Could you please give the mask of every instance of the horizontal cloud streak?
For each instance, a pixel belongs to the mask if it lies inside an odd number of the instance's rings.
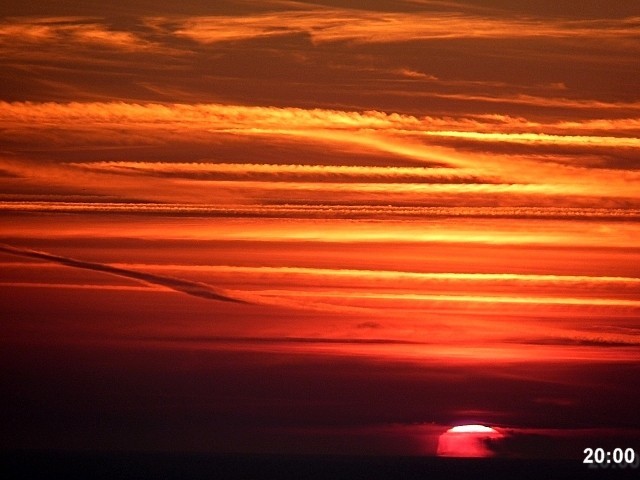
[[[397,94],[424,96],[464,102],[477,102],[493,104],[495,103],[521,105],[538,108],[556,108],[582,110],[592,110],[602,116],[602,112],[614,112],[618,111],[627,113],[631,113],[635,115],[640,108],[640,102],[636,101],[628,102],[609,102],[600,100],[573,98],[567,98],[552,96],[536,96],[524,94],[510,95],[511,94],[493,95],[494,96],[463,93],[431,93],[433,92],[417,93],[397,92]]]
[[[273,205],[237,205],[231,204],[223,206],[212,204],[170,203],[84,202],[79,200],[69,201],[11,200],[13,201],[0,201],[0,211],[11,212],[112,213],[141,214],[155,214],[197,216],[293,218],[352,218],[357,219],[378,218],[391,219],[408,217],[419,218],[444,217],[471,218],[556,219],[579,220],[640,221],[640,210],[628,208],[526,207],[439,207],[417,206],[317,204]]]
[[[35,217],[38,223],[48,228],[53,238],[67,239],[76,238],[124,238],[136,238],[140,239],[237,241],[343,243],[421,244],[442,243],[477,245],[543,245],[574,248],[583,247],[632,248],[637,246],[636,238],[640,229],[636,223],[599,221],[577,222],[542,219],[531,219],[523,223],[506,218],[439,218],[417,221],[410,219],[395,219],[382,222],[375,219],[352,221],[348,219],[313,218],[292,220],[285,218],[217,218],[213,221],[205,217],[193,217],[188,223],[181,217],[164,216],[160,219],[148,218],[135,222],[125,216],[103,215],[75,215],[63,224],[53,221],[45,215]],[[30,218],[17,216],[4,231],[4,238],[35,238],[37,227]]]
[[[593,138],[592,144],[600,138],[607,142],[638,140],[629,136],[610,137],[611,130],[636,132],[640,131],[640,117],[618,118],[588,118],[578,121],[543,121],[497,114],[488,114],[451,117],[418,116],[380,111],[352,111],[342,110],[249,106],[226,104],[186,104],[75,102],[68,103],[0,102],[0,123],[14,128],[26,124],[36,127],[41,123],[45,126],[53,122],[59,128],[87,128],[93,125],[110,128],[114,125],[127,125],[142,131],[148,131],[153,128],[168,130],[178,127],[187,131],[213,132],[220,130],[246,129],[257,133],[261,130],[285,131],[322,129],[339,131],[343,130],[384,131],[395,133],[407,131],[446,133],[453,131],[490,134],[549,135],[565,138],[564,143],[584,142],[584,138]],[[613,104],[595,102],[584,106],[601,110],[610,108],[629,109],[637,108],[640,112],[640,103]],[[568,108],[581,106],[575,100],[559,99],[555,106]],[[529,103],[538,106],[553,99],[532,98]],[[572,133],[586,131],[606,133],[587,136]],[[499,97],[494,100],[509,101],[508,97]]]
[[[169,126],[177,124],[210,131],[220,128],[244,127],[249,128],[281,128],[285,124],[290,128],[320,128],[345,129],[362,128],[375,129],[404,126],[419,126],[421,121],[412,116],[373,111],[365,112],[355,112],[321,109],[284,108],[215,104],[153,104],[77,102],[67,103],[0,102],[1,111],[0,120],[7,122],[36,122],[55,119],[61,125],[86,126],[87,122],[100,125],[138,122],[139,128],[154,126]]]
[[[184,270],[196,270],[225,273],[236,273],[290,275],[328,276],[345,277],[359,279],[411,280],[436,281],[493,282],[522,282],[527,283],[534,282],[572,284],[587,283],[628,285],[640,287],[640,278],[636,277],[593,276],[577,275],[531,274],[505,273],[474,273],[440,272],[393,271],[377,270],[330,269],[301,267],[248,267],[225,265],[175,265],[171,264],[161,265],[133,264],[132,268],[154,268]],[[122,264],[127,267],[130,265]]]
[[[307,292],[290,290],[291,291],[277,290],[260,290],[259,294],[266,297],[274,296],[288,297],[339,298],[344,301],[350,299],[406,301],[413,302],[439,302],[497,304],[517,304],[543,306],[548,305],[613,307],[628,308],[635,310],[640,310],[640,300],[633,300],[610,298],[551,297],[536,296],[476,295],[456,295],[409,293],[386,293],[382,292],[368,293],[353,291],[342,291],[338,293],[322,291],[311,291]]]
[[[564,135],[566,136],[529,133],[495,133],[473,132],[451,131],[443,131],[435,132],[432,131],[428,132],[424,132],[425,135],[458,138],[480,141],[494,141],[520,143],[535,143],[569,145],[580,145],[600,147],[640,148],[640,138],[616,137],[584,136]]]
[[[393,167],[338,165],[255,164],[247,164],[163,162],[121,162],[95,162],[73,163],[73,167],[97,171],[128,174],[143,174],[172,177],[202,179],[231,179],[261,181],[294,181],[308,182],[329,180],[356,181],[389,181],[407,183],[415,182],[452,183],[480,183],[480,179],[474,176],[474,172],[461,169],[445,168]]]

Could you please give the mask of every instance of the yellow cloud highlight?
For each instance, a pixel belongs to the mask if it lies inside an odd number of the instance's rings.
[[[387,300],[427,302],[450,302],[473,303],[510,304],[550,305],[617,307],[628,307],[636,309],[640,308],[640,300],[634,300],[602,298],[554,297],[534,296],[530,297],[510,296],[462,295],[453,295],[406,293],[394,293],[378,292],[372,293],[343,291],[339,292],[279,290],[262,290],[257,293],[262,296],[294,297],[339,298],[343,300],[354,299]]]
[[[617,137],[605,136],[590,136],[554,135],[534,133],[494,133],[474,132],[452,131],[422,132],[430,136],[458,138],[479,141],[507,142],[512,143],[534,143],[568,145],[576,145],[623,148],[640,148],[640,138]]]
[[[53,237],[62,239],[83,238],[120,238],[124,235],[129,238],[143,239],[236,241],[241,240],[272,242],[371,243],[415,244],[424,243],[478,244],[495,245],[544,245],[575,248],[584,247],[635,248],[640,231],[638,222],[615,222],[599,221],[579,222],[563,220],[532,219],[523,223],[507,218],[449,218],[427,219],[422,221],[395,219],[382,222],[378,220],[363,220],[308,218],[293,219],[285,218],[225,218],[191,217],[188,222],[181,216],[143,217],[134,222],[124,216],[104,215],[79,215],[61,223],[44,216],[17,218],[5,227],[5,236],[15,238],[34,238],[45,228]]]
[[[495,273],[468,273],[371,270],[335,269],[300,267],[251,267],[220,265],[186,265],[164,264],[160,265],[140,264],[116,264],[122,268],[171,270],[188,271],[203,271],[217,273],[228,273],[279,275],[330,276],[351,278],[355,279],[368,278],[390,280],[437,281],[492,282],[511,282],[576,283],[594,283],[640,285],[640,278],[634,277],[571,275],[537,274]]]

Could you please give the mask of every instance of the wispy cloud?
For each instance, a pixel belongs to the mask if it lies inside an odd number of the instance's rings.
[[[182,21],[175,31],[176,35],[184,36],[200,42],[211,43],[300,34],[308,35],[314,43],[348,41],[372,43],[397,42],[462,38],[489,39],[538,37],[543,38],[579,38],[591,40],[594,36],[616,40],[637,38],[638,18],[602,20],[588,20],[574,21],[516,16],[503,18],[468,15],[446,12],[376,12],[325,7],[320,8],[248,15],[242,16],[215,16],[192,18]],[[170,23],[160,18],[153,21],[157,24]]]
[[[6,51],[21,52],[22,56],[30,54],[22,49],[28,46],[40,48],[72,48],[89,49],[93,47],[100,47],[112,49],[123,52],[131,52],[172,51],[167,47],[163,47],[159,44],[145,39],[131,31],[111,28],[100,18],[82,17],[24,17],[20,18],[6,18],[0,24],[0,48]]]
[[[635,114],[640,110],[640,102],[634,101],[627,102],[623,101],[615,102],[584,98],[571,98],[548,95],[547,96],[524,94],[500,94],[492,95],[472,93],[450,93],[428,92],[409,93],[407,92],[395,92],[395,94],[404,95],[424,96],[464,102],[476,102],[492,104],[509,104],[548,108],[558,108],[582,110],[592,110],[600,114],[604,111],[620,111]]]

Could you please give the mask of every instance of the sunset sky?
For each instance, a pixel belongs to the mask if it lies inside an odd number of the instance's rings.
[[[640,4],[637,0],[601,1],[414,0],[328,1],[248,0],[79,1],[29,2],[10,0],[0,5],[0,342],[5,428],[1,448],[59,448],[68,450],[436,455],[439,436],[452,426],[471,423],[494,426],[503,435],[489,447],[498,456],[583,458],[584,447],[640,447]]]

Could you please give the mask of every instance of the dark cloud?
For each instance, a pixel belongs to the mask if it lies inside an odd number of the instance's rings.
[[[630,339],[626,340],[616,340],[600,336],[592,337],[560,337],[530,338],[524,338],[517,340],[517,343],[523,343],[535,345],[548,345],[571,346],[608,347],[614,348],[623,347],[640,347],[640,339],[634,340]],[[615,327],[609,327],[606,329],[609,333],[615,331]],[[628,332],[637,335],[637,332]]]
[[[484,440],[485,445],[497,456],[501,457],[532,458],[562,458],[566,456],[566,452],[561,451],[557,440],[549,435],[530,433],[526,434],[520,433],[511,433],[499,439],[494,439],[488,438]]]
[[[48,253],[18,248],[7,245],[0,245],[0,251],[9,254],[52,262],[67,266],[83,269],[106,273],[117,276],[135,279],[151,284],[163,286],[190,295],[211,300],[239,303],[247,303],[246,301],[235,298],[219,293],[204,283],[190,281],[171,277],[163,276],[130,270],[99,263],[88,262],[71,258],[54,255]]]
[[[371,321],[366,321],[368,322],[363,322],[356,325],[357,328],[362,329],[375,329],[383,327],[380,323]]]
[[[293,337],[289,336],[279,337],[259,337],[229,336],[225,337],[219,336],[200,336],[196,337],[180,336],[176,336],[172,338],[160,337],[139,337],[138,340],[145,341],[160,341],[168,343],[200,343],[221,344],[241,344],[245,345],[256,344],[270,345],[287,344],[310,344],[363,345],[419,345],[426,346],[430,343],[415,341],[380,338],[331,338],[309,337]],[[361,328],[373,328],[371,327],[358,327]]]

